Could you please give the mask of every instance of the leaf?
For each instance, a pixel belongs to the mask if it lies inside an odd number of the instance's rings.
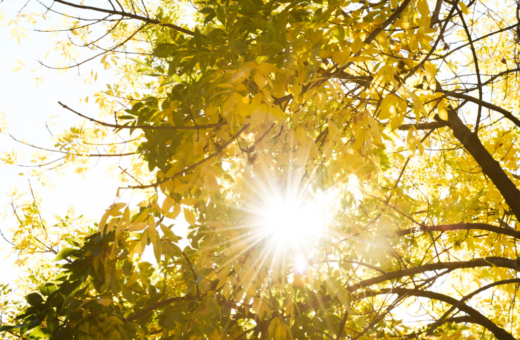
[[[197,47],[197,48],[202,49],[203,45],[203,39],[199,29],[196,27],[194,32],[194,36],[195,44]]]
[[[352,54],[356,54],[360,51],[364,44],[362,40],[359,37],[355,39],[351,46],[352,52]]]
[[[224,25],[226,24],[226,15],[224,7],[220,5],[217,5],[216,16],[219,21]]]
[[[467,15],[468,13],[469,15],[469,10],[465,4],[461,1],[459,1],[458,4],[460,7],[462,12]]]
[[[112,301],[111,299],[105,298],[101,298],[96,300],[97,303],[106,307],[108,307]]]
[[[263,76],[260,72],[256,72],[254,76],[254,80],[256,84],[260,89],[264,88],[267,84],[268,82],[265,76]]]
[[[250,124],[250,128],[252,129],[264,123],[267,116],[267,109],[266,104],[262,104],[255,109],[251,117]]]
[[[449,120],[448,119],[448,113],[446,109],[447,108],[442,107],[438,107],[438,114],[441,119],[445,121]]]
[[[275,317],[270,323],[268,329],[269,338],[271,339],[278,340],[285,340],[286,336],[286,331],[285,327],[280,321],[278,317]]]
[[[177,46],[173,44],[169,43],[165,43],[163,44],[159,44],[155,49],[153,53],[156,56],[160,58],[166,58],[174,55],[177,50]]]
[[[174,200],[171,196],[167,196],[165,200],[163,202],[161,209],[164,212],[162,213],[167,213],[173,207],[175,203],[175,198]]]
[[[148,222],[136,222],[138,223],[134,223],[129,229],[130,231],[135,232],[143,230],[148,226]]]
[[[32,293],[28,295],[25,298],[29,304],[33,306],[38,305],[43,303],[44,301],[41,295],[37,293]]]
[[[48,296],[55,292],[57,289],[56,285],[53,283],[46,283],[39,286],[39,290],[43,296]]]
[[[76,249],[70,248],[63,248],[57,255],[54,260],[56,262],[65,259],[72,254],[75,250]]]
[[[164,234],[169,240],[173,242],[178,243],[179,239],[179,237],[175,235],[171,229],[161,224],[160,227]]]
[[[199,202],[199,199],[193,198],[184,198],[186,199],[182,199],[180,203],[186,205],[192,206]]]
[[[196,218],[194,213],[188,209],[184,209],[184,215],[186,222],[191,225],[195,225],[196,223]]]

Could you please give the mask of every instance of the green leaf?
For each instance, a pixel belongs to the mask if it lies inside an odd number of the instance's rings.
[[[160,58],[166,58],[172,56],[177,50],[177,46],[173,44],[169,43],[164,43],[166,44],[159,44],[155,49],[153,53],[156,56]]]
[[[44,301],[41,295],[37,293],[32,293],[28,295],[25,298],[30,305],[38,305],[44,302]]]
[[[196,28],[194,33],[194,37],[195,43],[197,48],[201,49],[203,46],[203,39],[201,34],[198,28]]]
[[[62,260],[66,258],[72,253],[76,250],[72,248],[63,248],[57,255],[55,259],[53,260],[56,262]]]
[[[218,5],[216,13],[217,18],[221,23],[225,25],[226,23],[226,13],[224,7],[220,5]]]
[[[55,292],[57,289],[56,285],[53,283],[46,283],[39,286],[39,290],[43,296],[48,296]]]

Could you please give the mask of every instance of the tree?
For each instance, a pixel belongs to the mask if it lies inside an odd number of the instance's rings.
[[[132,168],[120,174],[130,182],[121,190],[137,190],[149,196],[136,207],[116,201],[95,225],[76,230],[71,214],[61,221],[62,235],[56,242],[46,235],[48,227],[36,217],[41,205],[36,199],[21,212],[14,209],[21,223],[13,245],[20,254],[54,253],[60,274],[28,284],[27,302],[2,330],[7,338],[94,339],[350,339],[452,337],[511,339],[520,336],[518,297],[520,193],[518,189],[519,119],[518,3],[510,2],[500,10],[481,1],[415,0],[370,2],[346,1],[209,0],[192,3],[197,12],[194,25],[178,24],[183,5],[164,0],[155,5],[137,1],[107,1],[99,6],[63,0],[47,1],[47,10],[63,14],[77,11],[68,28],[73,34],[72,43],[96,50],[105,67],[118,56],[133,57],[120,62],[121,81],[97,96],[101,111],[115,112],[115,123],[93,117],[61,102],[63,108],[90,121],[63,134],[55,148],[67,153],[61,164],[86,164],[96,139],[130,138]],[[402,309],[421,311],[428,321],[404,324]],[[186,240],[181,240],[171,221],[183,217],[190,225]],[[141,259],[146,248],[153,248],[155,264]],[[112,143],[109,155],[124,157],[118,144]],[[89,59],[71,62],[69,68],[82,67]]]

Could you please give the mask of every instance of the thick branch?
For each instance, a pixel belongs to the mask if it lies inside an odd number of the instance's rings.
[[[496,338],[500,340],[516,340],[510,333],[496,325],[495,323],[490,320],[485,316],[475,309],[449,296],[443,294],[415,289],[397,288],[391,289],[383,289],[378,292],[363,292],[365,297],[386,294],[396,294],[400,296],[412,296],[428,298],[444,302],[454,306],[456,305],[458,309],[466,313],[471,317],[473,322],[482,326],[491,331]]]
[[[502,228],[482,223],[469,223],[465,224],[453,224],[449,225],[427,226],[412,228],[401,230],[395,233],[396,236],[402,236],[421,231],[423,232],[446,231],[469,230],[483,230],[495,233],[500,234],[511,236],[515,238],[520,239],[520,232],[514,230],[509,228]]]
[[[450,97],[457,98],[469,101],[492,110],[500,113],[511,121],[517,126],[520,127],[520,119],[516,117],[509,111],[502,108],[498,106],[471,96],[450,91],[440,90],[438,88],[437,92],[443,93]]]
[[[478,289],[460,299],[458,303],[454,305],[447,311],[443,315],[440,319],[433,323],[428,325],[428,333],[432,333],[436,328],[443,324],[449,315],[456,309],[460,309],[459,306],[463,306],[466,302],[474,296],[486,290],[496,286],[510,284],[515,283],[520,283],[520,279],[510,279],[508,280],[503,280],[492,283]]]
[[[520,263],[517,261],[499,257],[486,257],[488,258],[476,259],[471,261],[449,262],[443,262],[433,263],[411,268],[390,272],[370,279],[364,280],[356,284],[351,285],[345,288],[351,293],[359,289],[384,282],[390,280],[400,279],[431,271],[442,270],[448,270],[463,269],[483,267],[496,267],[512,269],[516,271],[520,271]],[[332,299],[330,294],[319,299],[308,302],[299,308],[303,310],[313,308],[329,301]]]
[[[485,148],[476,134],[471,132],[463,123],[455,112],[450,110],[448,113],[448,125],[452,130],[454,135],[462,144],[466,150],[470,153],[481,168],[485,175],[489,177],[500,192],[518,220],[520,220],[520,192],[502,168],[499,162],[495,160]]]

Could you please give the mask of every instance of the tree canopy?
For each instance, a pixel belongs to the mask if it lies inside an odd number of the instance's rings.
[[[43,67],[80,70],[95,62],[118,71],[118,79],[94,96],[100,112],[85,112],[75,103],[60,102],[61,108],[80,118],[77,125],[55,137],[55,149],[62,157],[40,156],[32,176],[44,182],[46,173],[69,167],[83,173],[97,157],[120,157],[130,165],[117,170],[121,186],[111,205],[90,224],[71,212],[53,225],[38,217],[45,204],[32,195],[27,203],[12,205],[18,224],[11,244],[20,259],[40,258],[44,271],[26,281],[26,301],[5,302],[0,335],[7,339],[277,339],[406,339],[419,338],[514,339],[520,337],[519,305],[520,175],[517,171],[520,153],[519,3],[514,1],[400,0],[203,0],[191,2],[120,0],[89,2],[70,0],[45,0],[40,14],[20,13],[8,23],[15,30],[26,21],[42,29],[49,14],[66,17],[64,40],[53,47],[62,53],[66,67],[42,63]],[[134,191],[147,198],[138,204],[130,203],[125,195]],[[190,225],[184,236],[176,225],[183,219]],[[195,12],[191,23],[181,19],[186,10]],[[153,251],[153,259],[142,258],[146,251]],[[8,153],[1,160],[16,163]],[[99,154],[98,145],[104,145],[107,153]],[[411,323],[409,313],[418,313]]]

